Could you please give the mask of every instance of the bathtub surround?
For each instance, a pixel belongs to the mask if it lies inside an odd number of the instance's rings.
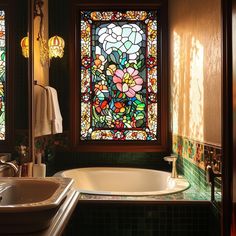
[[[102,236],[111,235],[130,235],[141,236],[146,235],[165,236],[176,235],[187,236],[191,235],[218,236],[220,231],[219,212],[213,210],[210,201],[210,196],[209,192],[200,189],[194,185],[185,191],[173,194],[158,196],[110,196],[87,194],[80,194],[77,208],[66,230],[65,235],[80,234],[85,236],[96,235]]]
[[[208,163],[215,162],[216,160],[222,163],[221,157],[222,155],[222,151],[221,147],[208,144],[196,141],[182,136],[174,135],[173,138],[173,151],[178,157],[177,164],[178,172],[185,176],[190,182],[192,184],[198,186],[203,191],[209,191],[210,186],[206,179],[206,167]],[[221,178],[215,178],[216,188],[217,195],[221,195]]]
[[[131,235],[140,236],[197,236],[219,236],[219,222],[214,220],[213,213],[209,203],[203,203],[199,204],[198,202],[192,203],[172,204],[160,203],[141,203],[133,204],[121,203],[117,204],[104,202],[85,202],[83,203],[79,201],[77,208],[65,232],[65,236],[78,235],[88,236],[93,235],[105,236],[109,235],[118,236],[127,236]]]

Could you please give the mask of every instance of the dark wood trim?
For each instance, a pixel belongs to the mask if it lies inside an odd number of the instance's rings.
[[[119,8],[124,8],[124,6],[130,9],[131,8],[133,7],[137,9],[140,9],[140,7],[147,7],[147,5],[150,7],[155,7],[167,4],[168,0],[156,0],[155,2],[152,0],[138,0],[140,1],[134,0],[118,0],[120,1],[114,0],[100,0],[96,1],[92,0],[71,0],[72,4],[75,6],[86,6],[90,8],[92,7],[96,9],[98,9],[98,7],[102,7],[102,9],[116,10]]]
[[[28,34],[29,40],[29,47],[28,70],[28,80],[27,82],[28,88],[28,136],[29,142],[28,140],[29,149],[28,153],[31,158],[31,160],[33,163],[35,162],[34,157],[34,136],[35,138],[34,131],[34,123],[35,119],[34,114],[34,78],[34,52],[33,48],[34,42],[34,36],[33,38],[34,32],[34,17],[33,13],[34,8],[33,1],[29,0],[28,1],[28,28],[29,36]]]
[[[94,3],[90,2],[72,1],[70,12],[71,17],[70,22],[71,32],[69,45],[70,57],[70,70],[71,74],[70,93],[70,115],[71,147],[74,151],[87,152],[166,152],[170,152],[170,131],[169,122],[168,79],[168,73],[167,69],[168,61],[167,52],[168,54],[167,27],[167,1],[163,2],[159,1],[155,3],[147,3],[144,1],[135,4],[124,2],[125,1],[117,3],[112,1],[109,5],[103,1]],[[161,50],[160,60],[162,64],[160,69],[161,79],[159,82],[159,91],[158,95],[161,102],[159,107],[158,114],[160,115],[158,125],[159,123],[158,131],[161,133],[160,140],[156,141],[113,141],[99,140],[93,141],[79,141],[79,135],[80,105],[79,103],[80,99],[79,90],[80,92],[79,75],[79,71],[78,69],[80,61],[79,48],[80,48],[78,36],[78,30],[80,26],[80,23],[77,12],[81,9],[95,9],[99,10],[126,9],[128,8],[132,10],[139,9],[160,9],[160,21],[162,22],[160,30]]]
[[[70,87],[69,85],[70,91],[70,134],[71,146],[75,148],[77,141],[76,134],[77,126],[77,122],[76,122],[78,119],[77,114],[76,101],[78,98],[76,95],[77,80],[74,78],[77,78],[76,69],[76,63],[77,53],[76,55],[77,50],[75,42],[77,41],[76,34],[77,23],[76,16],[75,5],[73,1],[70,2],[69,15],[70,17],[69,22],[71,22],[69,25],[70,29],[69,42],[70,42],[68,46],[69,54],[69,61],[70,69],[69,67],[70,75]]]
[[[236,122],[235,118],[236,110],[236,27],[235,29],[236,21],[236,0],[232,0],[232,51],[232,79],[233,89],[232,94],[233,92],[232,98],[233,112],[232,110],[233,128],[232,130],[233,134],[233,144],[232,165],[232,183],[231,187],[232,195],[232,205],[233,203],[232,209],[232,213],[230,217],[231,217],[231,235],[235,235],[236,233]]]
[[[222,94],[222,112],[223,116],[222,125],[223,129],[222,136],[223,158],[223,170],[222,168],[223,176],[223,195],[222,226],[222,230],[221,234],[226,236],[230,235],[232,208],[232,171],[233,155],[232,150],[233,146],[233,142],[232,111],[232,0],[226,1],[222,0],[222,15],[223,37],[223,52],[222,69],[223,73]]]

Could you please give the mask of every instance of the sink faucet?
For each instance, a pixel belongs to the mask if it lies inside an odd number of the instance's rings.
[[[164,160],[170,162],[168,163],[172,162],[172,168],[171,177],[174,178],[178,178],[177,170],[176,165],[177,156],[173,155],[169,156],[164,157]]]
[[[14,176],[18,176],[19,169],[18,165],[14,162],[9,162],[11,161],[8,162],[4,160],[0,160],[0,165],[7,166],[11,167],[11,168],[14,172]]]

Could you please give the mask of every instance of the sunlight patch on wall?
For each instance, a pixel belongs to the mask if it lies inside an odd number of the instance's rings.
[[[172,98],[173,120],[173,125],[172,130],[174,134],[177,134],[178,133],[179,121],[179,116],[180,90],[179,91],[180,85],[180,48],[181,44],[180,37],[175,31],[173,34],[173,72],[172,91]]]
[[[175,31],[174,31],[172,36],[173,42],[172,54],[173,58],[172,83],[171,82],[172,90],[172,125],[173,134],[178,134],[186,137],[190,137],[196,140],[203,141],[204,137],[204,89],[203,85],[204,81],[204,50],[203,46],[200,42],[196,37],[183,37]]]
[[[203,46],[200,42],[200,41],[193,37],[192,38],[192,46],[190,50],[190,92],[189,97],[190,101],[189,103],[190,107],[189,112],[190,112],[189,117],[189,134],[193,139],[200,140],[200,141],[204,140],[204,89],[203,85],[204,79],[204,70],[203,65],[204,61],[204,50]]]
[[[213,0],[205,1],[203,5],[201,1],[190,1],[180,0],[178,1],[170,0],[168,15],[169,19],[170,50],[170,68],[171,102],[171,108],[172,126],[173,134],[197,141],[220,146],[221,144],[221,126],[222,114],[221,102],[222,68],[221,64],[222,52],[221,1],[218,0],[214,1]]]

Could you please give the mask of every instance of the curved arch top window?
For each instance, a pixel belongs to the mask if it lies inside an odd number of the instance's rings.
[[[85,11],[81,11],[81,106],[80,139],[83,140],[147,140],[154,141],[159,139],[158,126],[158,100],[157,96],[158,88],[158,62],[157,58],[158,48],[158,26],[157,11]]]
[[[6,127],[5,118],[6,115],[5,110],[5,95],[6,97],[5,90],[6,66],[5,58],[6,52],[6,48],[5,29],[5,12],[2,10],[0,10],[0,140],[5,140],[5,125]]]

